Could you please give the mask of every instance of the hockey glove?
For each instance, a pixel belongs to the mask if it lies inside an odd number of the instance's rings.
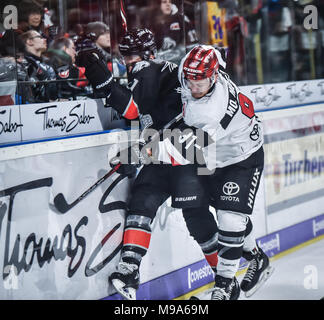
[[[77,53],[76,64],[81,67],[85,67],[85,74],[95,91],[103,93],[107,96],[111,93],[111,87],[113,79],[112,73],[110,72],[99,51],[95,48],[90,45],[87,48],[87,45],[83,43],[84,47]]]
[[[128,178],[132,178],[135,177],[137,169],[137,168],[135,165],[131,164],[121,164],[121,166],[115,171],[121,175],[124,175],[128,177]],[[110,164],[111,168],[113,168],[119,164],[120,162],[119,156],[117,154],[117,156],[110,160]]]
[[[147,163],[146,153],[145,155],[144,152],[145,151],[141,152],[142,146],[141,142],[132,146],[124,150],[121,150],[115,157],[110,160],[110,165],[113,169],[117,164],[121,162],[122,164],[116,172],[122,175],[125,175],[132,179],[136,174],[138,168]]]

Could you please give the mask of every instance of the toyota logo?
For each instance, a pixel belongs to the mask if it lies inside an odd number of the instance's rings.
[[[229,196],[234,195],[236,195],[240,190],[239,185],[234,182],[228,182],[224,184],[223,188],[223,192],[224,194]]]

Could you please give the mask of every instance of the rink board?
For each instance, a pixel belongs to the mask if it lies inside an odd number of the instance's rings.
[[[120,299],[107,281],[107,277],[114,269],[119,259],[123,230],[125,210],[130,184],[127,178],[112,184],[117,178],[117,174],[106,181],[66,214],[59,214],[53,207],[53,197],[61,191],[70,203],[108,171],[107,159],[116,154],[116,143],[124,144],[129,138],[129,133],[113,132],[0,148],[0,240],[1,244],[0,263],[3,267],[0,299]],[[324,167],[322,163],[323,149],[323,105],[292,109],[289,113],[284,110],[259,114],[264,119],[266,160],[264,185],[259,186],[266,191],[266,210],[260,208],[255,224],[256,234],[259,244],[271,256],[275,255],[323,234],[324,230],[324,213],[321,208]],[[198,246],[189,235],[180,211],[173,210],[165,203],[160,209],[152,226],[152,237],[149,251],[143,259],[141,270],[141,284],[138,294],[138,299],[174,299],[211,282],[214,277]],[[289,163],[297,163],[296,170],[290,171]],[[242,259],[241,268],[245,266]]]
[[[265,142],[264,146],[265,152],[265,188],[267,215],[266,219],[267,229],[267,234],[300,222],[320,214],[319,208],[323,208],[324,202],[324,104],[320,104],[301,108],[275,111],[262,113],[262,116],[265,128]]]
[[[241,86],[241,90],[254,101],[254,109],[259,112],[285,108],[287,107],[305,105],[309,106],[313,103],[318,103],[319,101],[323,101],[324,91],[324,83],[323,79],[318,79],[314,80],[310,80],[287,82],[276,83],[255,85]]]
[[[137,293],[138,299],[143,300],[153,299],[154,300],[168,300],[178,298],[184,295],[188,296],[188,293],[208,284],[214,281],[214,277],[210,267],[204,258],[203,260],[167,274],[141,285]],[[307,241],[324,235],[324,213],[316,218],[310,219],[268,235],[257,239],[257,243],[266,253],[270,257],[274,256]],[[117,294],[104,298],[108,300],[123,299]],[[240,269],[246,268],[246,262],[242,257],[240,264]]]
[[[27,141],[62,137],[101,131],[116,128],[122,128],[126,126],[125,122],[117,112],[110,107],[104,107],[104,99],[89,99],[85,100],[68,101],[19,105],[0,106],[0,145],[6,143],[15,143]]]
[[[53,199],[57,194],[62,193],[69,204],[88,189],[109,170],[108,162],[117,152],[117,141],[123,148],[129,139],[133,136],[131,131],[109,133],[0,148],[0,244],[0,264],[2,268],[2,278],[0,286],[0,299],[100,299],[114,292],[106,277],[113,272],[120,256],[126,205],[129,193],[130,181],[126,178],[120,180],[120,176],[115,174],[104,182],[64,215],[55,209]],[[152,235],[149,253],[143,259],[141,271],[141,282],[148,282],[160,276],[182,268],[203,259],[202,253],[187,231],[181,212],[172,210],[165,204],[160,209],[152,226]]]
[[[128,179],[117,180],[117,174],[106,180],[77,205],[64,214],[57,211],[53,204],[54,196],[61,192],[69,203],[76,199],[108,171],[108,157],[113,145],[88,146],[89,140],[94,145],[99,136],[81,139],[54,141],[38,144],[7,148],[0,154],[8,160],[0,161],[0,240],[1,244],[0,257],[1,272],[0,299],[98,299],[113,292],[107,285],[107,273],[112,272],[119,258],[123,232],[126,194],[130,191]],[[114,136],[114,141],[118,140],[117,136],[111,133],[100,137],[106,141],[110,141],[109,135]],[[19,157],[13,158],[15,149]],[[61,149],[66,151],[56,152]],[[127,132],[125,136],[127,142]]]

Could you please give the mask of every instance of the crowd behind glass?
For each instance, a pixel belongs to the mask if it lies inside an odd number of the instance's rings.
[[[197,43],[210,44],[225,48],[227,52],[228,72],[234,81],[241,85],[283,82],[324,78],[323,54],[324,46],[324,0],[220,0],[216,1],[196,0],[124,0],[128,29],[136,27],[146,27],[152,30],[155,35],[159,58],[178,63],[186,52]],[[118,50],[118,42],[124,31],[120,11],[120,0],[13,0],[1,2],[1,14],[6,5],[15,5],[18,10],[18,29],[6,30],[3,24],[5,13],[0,21],[0,72],[0,105],[35,103],[76,99],[96,98],[84,74],[85,70],[75,64],[76,49],[85,37],[96,45],[103,55],[108,67],[119,81],[126,83],[126,70],[121,56]],[[318,15],[311,29],[305,29],[305,19],[309,13],[303,11],[309,5],[316,7]]]

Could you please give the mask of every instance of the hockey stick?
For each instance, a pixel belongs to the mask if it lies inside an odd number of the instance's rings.
[[[121,165],[121,163],[119,163],[107,173],[88,189],[80,196],[74,201],[70,204],[68,204],[63,194],[61,193],[57,194],[54,199],[54,204],[57,210],[62,213],[64,214],[76,205],[81,201],[90,193],[100,185],[115,172],[118,170]]]
[[[127,33],[128,28],[127,27],[127,22],[125,10],[123,0],[120,0],[120,11],[122,22],[122,27],[125,33],[126,31]]]
[[[74,201],[70,204],[69,205],[62,193],[57,194],[54,199],[54,204],[56,208],[59,212],[64,214],[76,205],[81,201],[90,193],[100,185],[115,172],[119,169],[122,164],[123,163],[119,162],[107,173],[88,189],[80,196]],[[170,121],[161,129],[157,132],[151,137],[150,141],[152,141],[159,137],[163,130],[168,128],[175,123],[181,120],[183,116],[181,112],[177,117],[174,118]]]

